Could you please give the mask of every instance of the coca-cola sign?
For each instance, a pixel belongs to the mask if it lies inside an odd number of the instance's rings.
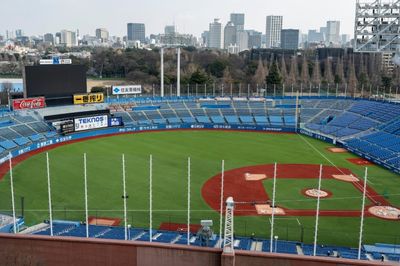
[[[45,98],[43,97],[38,97],[36,98],[31,98],[17,99],[13,100],[13,110],[34,109],[45,108]]]

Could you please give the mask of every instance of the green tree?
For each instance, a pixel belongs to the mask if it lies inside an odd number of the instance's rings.
[[[279,72],[278,66],[276,62],[273,62],[273,63],[270,70],[268,75],[266,78],[266,83],[269,85],[281,85],[282,83],[282,78]]]

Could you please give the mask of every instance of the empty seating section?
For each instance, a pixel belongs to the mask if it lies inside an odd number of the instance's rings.
[[[30,135],[38,133],[37,132],[33,130],[33,129],[26,125],[25,124],[21,124],[21,125],[14,126],[11,128],[22,136],[26,136]]]
[[[5,140],[7,141],[1,141],[0,144],[1,147],[7,150],[9,150],[13,149],[17,147],[16,143],[14,143],[14,142],[10,140]]]

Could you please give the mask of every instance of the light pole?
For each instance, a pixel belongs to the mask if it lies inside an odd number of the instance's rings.
[[[132,225],[128,224],[128,240],[131,240],[131,231],[130,233],[131,226]]]
[[[277,253],[277,246],[278,240],[278,236],[276,236],[274,237],[275,241],[275,253]]]

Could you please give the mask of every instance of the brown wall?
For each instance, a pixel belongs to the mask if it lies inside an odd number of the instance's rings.
[[[201,265],[214,266],[243,266],[252,265],[256,266],[279,265],[291,266],[296,265],[305,265],[309,266],[324,265],[371,265],[371,263],[346,260],[342,260],[289,255],[237,251],[234,257],[222,255],[222,251],[218,249],[204,248],[141,242],[134,242],[77,238],[67,238],[25,235],[0,234],[0,264],[9,266],[18,265],[38,265],[42,266],[51,265],[81,265],[85,266],[96,265],[167,265],[182,266],[186,265],[193,266]],[[386,265],[381,262],[374,265]]]

